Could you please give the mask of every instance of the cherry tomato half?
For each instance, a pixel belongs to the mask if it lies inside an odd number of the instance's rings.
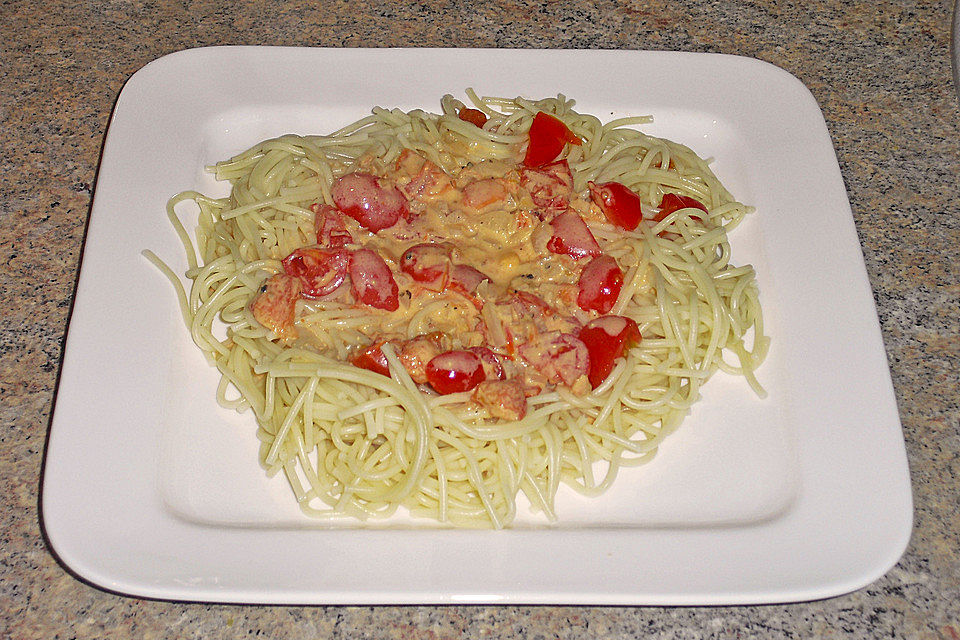
[[[447,244],[423,243],[410,247],[402,254],[399,262],[401,271],[410,275],[412,279],[431,291],[441,291],[446,287],[451,266],[451,249]]]
[[[442,353],[433,358],[427,363],[426,374],[430,386],[439,393],[443,395],[471,390],[486,378],[480,358],[471,351],[461,350],[454,350]]]
[[[586,311],[594,310],[602,314],[609,312],[619,297],[624,278],[624,274],[613,257],[605,254],[593,259],[586,265],[581,273],[578,284],[579,288],[577,303],[580,308]]]
[[[553,234],[547,243],[547,249],[553,253],[569,255],[575,259],[591,256],[596,256],[600,254],[601,250],[598,243],[586,224],[576,211],[571,208],[556,217],[550,223],[553,230]]]
[[[375,233],[381,230],[392,226],[408,214],[407,202],[403,194],[394,186],[383,187],[376,176],[360,172],[356,172],[339,177],[330,190],[337,209],[356,220],[365,228]]]
[[[351,286],[355,297],[358,302],[377,308],[393,311],[399,308],[399,288],[389,268],[383,259],[376,253],[369,249],[360,249],[351,255],[349,266],[349,274],[351,278]]]

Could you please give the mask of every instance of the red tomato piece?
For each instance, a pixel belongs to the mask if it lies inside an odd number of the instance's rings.
[[[452,251],[447,244],[423,243],[411,247],[404,252],[400,259],[400,269],[426,288],[433,291],[442,291],[447,285],[448,278],[451,268],[450,256]]]
[[[449,274],[448,287],[466,295],[473,294],[476,290],[480,283],[490,278],[487,275],[476,269],[467,265],[460,264],[456,264],[451,267]]]
[[[378,254],[369,249],[361,249],[351,254],[349,264],[349,272],[353,292],[357,301],[372,307],[393,311],[399,307],[398,286],[387,264]]]
[[[439,354],[427,363],[426,374],[430,386],[438,392],[443,395],[471,390],[483,381],[485,377],[483,368],[480,358],[474,353],[464,350],[454,350]]]
[[[616,360],[621,357],[629,346],[640,342],[641,336],[638,326],[635,321],[627,317],[610,315],[595,319],[583,327],[580,331],[578,337],[587,347],[590,358],[590,364],[588,378],[592,387],[596,388],[607,378],[613,369]]]
[[[359,172],[355,172],[341,177],[335,181],[331,189],[331,194],[338,209],[345,214],[356,220],[365,228],[375,232],[393,226],[400,218],[408,215],[406,200],[401,192],[395,186],[382,187],[376,176]]]
[[[475,109],[464,107],[458,112],[458,118],[466,122],[473,124],[479,128],[483,127],[487,121],[487,117],[482,111]]]
[[[708,211],[705,205],[694,198],[671,193],[667,193],[663,195],[660,205],[660,211],[653,217],[654,221],[659,222],[675,211],[686,208],[695,208],[707,213]],[[699,216],[692,215],[689,217],[702,220]]]
[[[618,299],[623,284],[624,276],[615,259],[611,256],[604,254],[593,259],[585,266],[581,273],[578,284],[579,288],[577,303],[580,308],[586,311],[594,310],[602,314],[608,313]]]
[[[344,250],[331,251],[317,248],[302,248],[294,251],[282,260],[283,269],[289,275],[299,279],[302,286],[301,296],[308,298],[319,298],[334,292],[344,281],[346,276],[348,263],[350,259],[348,251]]]
[[[372,344],[356,353],[351,360],[351,364],[357,367],[369,370],[389,377],[390,373],[387,358],[380,348],[384,344],[383,340]]]
[[[506,376],[504,368],[499,356],[487,347],[482,346],[479,346],[468,349],[473,353],[478,356],[484,369],[485,379],[490,380],[504,380]]]
[[[599,206],[608,221],[621,228],[628,230],[635,230],[642,218],[641,201],[638,195],[621,183],[615,182],[610,182],[599,184],[588,182],[588,186],[593,202]]]
[[[554,218],[551,223],[553,234],[547,243],[547,249],[554,253],[565,254],[577,259],[589,256],[599,256],[601,252],[599,245],[587,226],[577,212],[572,209],[568,210]]]
[[[524,291],[516,291],[511,295],[507,294],[505,300],[514,305],[521,317],[531,315],[553,315],[556,311],[548,303],[538,296]]]
[[[568,208],[573,190],[573,177],[567,160],[563,159],[537,168],[522,168],[520,174],[521,178],[520,185],[528,191],[535,205],[551,216],[561,213]]]
[[[335,207],[319,203],[310,206],[315,215],[315,231],[318,244],[325,247],[339,248],[353,242],[353,238],[346,229],[342,215]]]
[[[566,143],[581,145],[582,141],[560,120],[554,116],[541,111],[536,114],[529,131],[529,141],[523,164],[527,167],[538,167],[554,161],[562,151]]]

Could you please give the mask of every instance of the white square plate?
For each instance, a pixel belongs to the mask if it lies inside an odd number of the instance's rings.
[[[734,604],[815,599],[850,591],[877,579],[897,561],[911,535],[912,505],[903,439],[871,292],[836,158],[820,111],[807,89],[789,73],[757,60],[721,55],[626,51],[396,50],[225,47],[190,50],[163,57],[130,78],[117,102],[104,149],[47,452],[42,511],[47,535],[60,559],[80,576],[111,591],[157,598],[260,603],[463,603]],[[189,340],[168,283],[139,253],[147,247],[183,271],[182,250],[163,213],[167,198],[185,188],[226,194],[202,168],[268,137],[290,132],[324,134],[367,114],[374,105],[437,110],[443,93],[461,94],[467,86],[484,95],[543,97],[562,93],[577,100],[577,109],[607,120],[624,115],[654,115],[647,132],[674,139],[715,160],[715,170],[734,194],[758,209],[733,235],[734,260],[756,265],[772,352],[759,374],[771,397],[758,400],[744,382],[718,373],[706,386],[703,399],[650,465],[622,472],[611,492],[591,501],[564,491],[558,500],[560,521],[552,526],[525,515],[509,531],[452,531],[401,517],[383,523],[322,526],[300,514],[283,478],[267,479],[258,467],[253,417],[222,410],[213,399],[218,378]]]

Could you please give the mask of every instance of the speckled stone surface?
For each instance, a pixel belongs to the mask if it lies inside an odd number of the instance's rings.
[[[482,0],[233,2],[146,0],[7,0],[0,9],[0,389],[0,638],[215,638],[219,637],[500,638],[769,638],[960,638],[960,237],[960,117],[949,65],[950,6],[947,0],[688,0],[611,0],[527,3]],[[150,60],[179,49],[216,44],[356,46],[405,46],[618,48],[719,52],[756,57],[788,69],[810,88],[824,111],[849,194],[878,309],[905,433],[915,499],[915,532],[905,556],[888,575],[858,592],[820,602],[760,607],[678,608],[535,607],[279,607],[190,604],[139,600],[105,592],[77,580],[54,559],[43,538],[38,505],[44,446],[101,146],[111,109],[126,78]]]

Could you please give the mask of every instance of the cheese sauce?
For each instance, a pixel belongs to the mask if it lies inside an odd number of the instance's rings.
[[[527,169],[516,163],[496,160],[477,162],[452,175],[413,151],[404,151],[395,163],[378,169],[372,161],[359,164],[376,177],[379,190],[401,192],[406,199],[406,213],[393,225],[373,232],[351,217],[341,216],[351,241],[344,246],[346,250],[370,249],[384,260],[397,286],[398,305],[393,311],[362,306],[362,313],[340,322],[339,338],[359,348],[386,341],[399,342],[439,331],[446,336],[452,349],[489,348],[507,371],[501,377],[518,377],[531,396],[553,383],[565,384],[578,393],[589,391],[582,363],[553,357],[567,351],[566,341],[596,314],[577,307],[578,279],[590,256],[570,256],[547,247],[558,232],[551,223],[561,211],[583,212],[582,218],[603,219],[595,205],[572,191],[572,178],[565,161],[545,170]],[[323,350],[333,347],[322,338],[337,328],[323,311],[354,302],[348,280],[320,300],[300,300],[295,320],[301,337]],[[423,281],[409,265],[437,269],[442,261],[447,281]]]

